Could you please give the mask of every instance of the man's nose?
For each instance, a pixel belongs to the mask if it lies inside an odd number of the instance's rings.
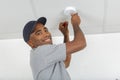
[[[44,37],[49,37],[50,36],[49,32],[44,32]]]

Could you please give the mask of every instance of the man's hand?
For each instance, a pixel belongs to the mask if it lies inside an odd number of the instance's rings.
[[[66,20],[65,22],[61,22],[59,25],[59,29],[62,33],[64,36],[68,36],[69,34],[68,26],[68,22]]]
[[[79,17],[77,12],[76,14],[72,14],[71,17],[71,21],[72,25],[76,25],[80,25],[81,21],[80,16]],[[75,26],[73,26],[73,27],[74,27]]]

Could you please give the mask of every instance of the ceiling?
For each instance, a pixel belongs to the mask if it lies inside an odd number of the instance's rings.
[[[24,26],[27,22],[31,20],[35,20],[42,16],[45,16],[47,19],[47,23],[46,25],[54,37],[55,36],[59,36],[63,35],[59,32],[58,28],[58,24],[63,20],[68,20],[69,22],[70,35],[73,35],[72,28],[70,21],[70,19],[66,18],[65,19],[63,15],[63,11],[66,7],[71,6],[75,6],[78,12],[78,13],[81,17],[82,22],[80,26],[85,34],[90,34],[109,33],[113,33],[120,32],[120,0],[0,0],[0,39],[7,39],[18,38],[22,38],[22,31]]]

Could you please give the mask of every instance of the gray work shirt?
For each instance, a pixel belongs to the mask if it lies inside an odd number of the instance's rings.
[[[71,80],[67,71],[64,64],[64,60],[66,59],[66,48],[65,44],[53,45],[48,45],[50,44],[46,45],[40,46],[31,50],[30,59],[30,64],[32,71],[34,80]]]

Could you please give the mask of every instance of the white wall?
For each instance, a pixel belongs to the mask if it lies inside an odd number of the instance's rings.
[[[90,35],[86,35],[87,43],[87,47],[83,50],[75,54],[73,54],[71,64],[69,68],[68,67],[68,72],[69,72],[72,79],[73,80],[118,80],[116,79],[120,80],[120,33],[115,33],[111,34],[100,34]],[[24,43],[25,42],[21,39],[11,39],[9,40],[0,40],[0,80],[33,80],[31,70],[29,64],[29,55],[30,47]],[[62,37],[54,37],[53,40],[55,44],[62,43]]]

